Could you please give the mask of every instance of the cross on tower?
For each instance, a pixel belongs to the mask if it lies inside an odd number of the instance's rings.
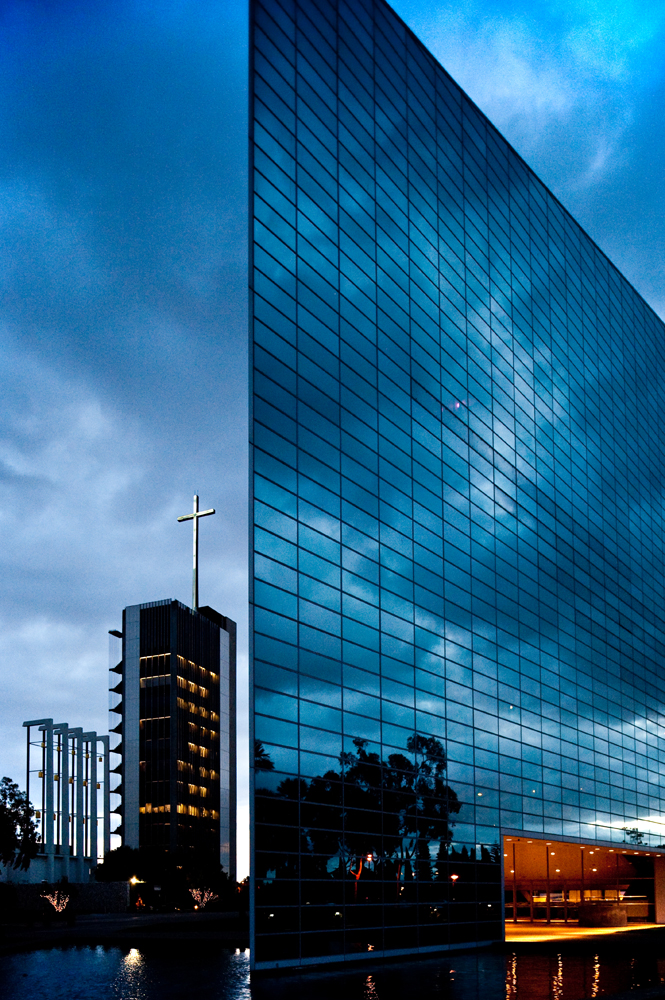
[[[200,517],[215,514],[215,509],[211,509],[204,511],[199,511],[198,506],[199,499],[198,495],[194,495],[193,502],[193,513],[181,516],[176,519],[180,521],[193,520],[193,569],[192,592],[192,604],[193,610],[198,611],[198,521]]]

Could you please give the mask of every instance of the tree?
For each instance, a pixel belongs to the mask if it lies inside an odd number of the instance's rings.
[[[383,864],[394,866],[397,881],[414,873],[422,880],[430,880],[433,876],[429,845],[433,841],[439,841],[439,848],[450,843],[453,823],[451,816],[459,812],[461,806],[454,791],[445,783],[446,757],[442,744],[435,737],[426,737],[416,733],[407,739],[406,748],[408,754],[392,753],[386,762],[380,760],[377,754],[365,752],[365,740],[355,739],[356,752],[343,755],[345,790],[345,803],[373,811],[377,825],[373,838],[378,840],[382,820],[383,846]],[[366,832],[361,840],[372,850],[372,842]],[[382,788],[383,816],[379,816]],[[355,790],[355,796],[348,795],[349,786]],[[355,853],[364,853],[356,848]]]
[[[270,771],[274,770],[274,762],[273,762],[261,741],[255,739],[254,744],[254,761],[255,769],[258,770]]]
[[[103,863],[99,864],[95,871],[95,877],[98,882],[128,881],[133,875],[145,881],[144,874],[145,860],[141,855],[138,849],[131,848],[127,846],[121,846],[110,851],[105,855]]]
[[[300,803],[300,853],[303,877],[313,879],[330,878],[334,873],[341,878],[365,879],[382,869],[384,877],[389,873],[399,882],[416,875],[420,880],[432,880],[434,866],[430,854],[430,844],[438,842],[440,853],[452,839],[453,816],[462,808],[456,795],[446,782],[446,755],[440,740],[415,733],[407,739],[406,754],[394,753],[384,762],[376,752],[367,750],[367,741],[360,738],[353,739],[355,751],[341,754],[339,773],[331,771],[310,780],[287,778],[279,784],[276,795],[263,801],[270,807],[262,820],[270,825],[270,848],[264,847],[266,865],[271,864],[276,875],[280,874],[280,861],[288,859],[288,855],[270,857],[270,851],[288,851],[293,849],[278,843],[280,836],[287,841],[290,834],[283,824],[288,822],[285,806],[288,800]]]
[[[232,905],[236,885],[230,881],[217,856],[211,857],[200,852],[179,850],[173,851],[142,847],[137,849],[122,846],[107,853],[103,862],[95,869],[95,877],[98,882],[108,882],[131,881],[134,877],[142,884],[141,895],[144,902],[149,902],[155,894],[154,886],[159,886],[159,904],[185,907],[191,903],[191,890],[205,888],[214,893],[217,900],[217,909]]]
[[[17,784],[7,777],[3,777],[0,783],[0,861],[9,868],[27,870],[31,861],[36,855],[38,850],[37,827],[33,819],[35,811],[29,802],[26,794],[22,792]]]

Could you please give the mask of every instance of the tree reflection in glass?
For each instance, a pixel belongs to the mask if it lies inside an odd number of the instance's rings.
[[[354,751],[340,754],[339,768],[308,779],[285,776],[273,792],[262,787],[257,804],[257,820],[265,825],[263,835],[258,833],[258,878],[268,880],[294,878],[297,865],[296,851],[300,856],[300,878],[312,881],[306,892],[313,902],[328,902],[331,897],[324,884],[339,880],[353,888],[347,902],[382,900],[382,892],[371,890],[372,884],[391,882],[395,884],[395,901],[413,882],[434,882],[452,839],[453,818],[462,806],[446,779],[446,754],[440,740],[415,733],[407,739],[404,753],[396,752],[383,759],[368,747],[367,739],[353,739]],[[257,741],[255,748],[256,771],[273,771],[273,763],[264,745]],[[292,833],[288,826],[298,827],[298,844]]]

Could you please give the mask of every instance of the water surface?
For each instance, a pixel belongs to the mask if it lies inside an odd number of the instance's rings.
[[[191,997],[200,1000],[394,1000],[398,998],[425,1000],[579,1000],[635,991],[661,987],[665,997],[665,960],[653,943],[568,953],[529,950],[519,953],[496,951],[463,954],[434,960],[379,964],[341,971],[329,970],[250,979],[248,952],[215,952],[182,942],[165,947],[142,950],[105,947],[56,948],[0,957],[0,997],[4,1000],[173,1000]]]

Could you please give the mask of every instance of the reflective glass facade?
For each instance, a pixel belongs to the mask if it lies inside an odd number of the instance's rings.
[[[665,839],[665,796],[661,787],[664,625],[662,500],[663,324],[389,7],[379,0],[254,0],[252,7],[252,616],[252,737],[255,741],[252,814],[253,960],[259,968],[447,947],[502,938],[501,835],[506,832],[658,845]]]

